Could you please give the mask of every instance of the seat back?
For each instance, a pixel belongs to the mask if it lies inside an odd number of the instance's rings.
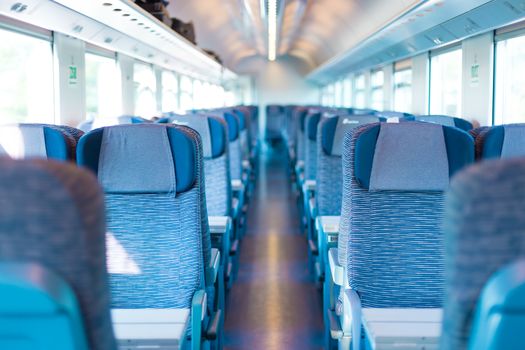
[[[94,130],[81,138],[77,151],[78,164],[93,171],[104,189],[108,224],[107,238],[112,306],[116,308],[188,308],[196,290],[204,286],[204,266],[208,265],[211,258],[211,245],[207,218],[202,159],[202,146],[198,134],[190,128],[168,124],[139,124],[113,126]]]
[[[250,153],[250,146],[249,127],[248,129],[249,121],[249,116],[240,109],[236,108],[229,111],[236,116],[239,122],[239,131],[240,129],[239,137],[241,153],[242,159],[245,160],[249,159]]]
[[[442,125],[456,127],[461,129],[465,131],[469,131],[473,128],[472,123],[464,119],[455,117],[440,115],[420,115],[413,118],[418,121],[434,123]]]
[[[323,114],[320,112],[315,112],[307,115],[304,122],[304,132],[303,136],[304,142],[303,146],[304,148],[304,159],[305,167],[304,172],[305,176],[305,180],[315,180],[316,176],[317,168],[317,149],[316,145],[317,137],[317,128]]]
[[[233,114],[228,112],[216,111],[211,112],[206,112],[206,115],[211,116],[217,117],[222,119],[226,122],[229,145],[230,172],[231,180],[242,180],[242,156],[240,142],[240,130],[238,117]]]
[[[525,205],[525,162],[522,158],[521,159],[497,160],[479,163],[458,174],[453,180],[447,197],[445,222],[446,280],[444,318],[442,341],[442,349],[466,349],[474,314],[474,309],[484,285],[498,270],[514,261],[525,257],[525,217],[522,212]],[[506,297],[512,298],[505,293],[511,280],[507,279],[498,289],[496,295],[489,290],[488,296],[498,296],[486,300],[503,305]],[[498,317],[497,313],[504,313],[505,308],[494,307],[491,311],[499,321],[492,323],[493,327],[501,326],[505,327],[507,320]],[[493,349],[517,349],[514,347],[493,347]],[[523,323],[518,338],[522,338]],[[514,274],[515,278],[521,274]]]
[[[304,126],[306,117],[308,114],[308,108],[297,108],[294,119],[294,123],[296,127],[295,145],[296,149],[296,160],[304,162],[305,157],[304,138]]]
[[[479,151],[481,159],[506,158],[525,157],[525,124],[510,124],[506,125],[495,126],[489,129],[482,130],[476,137],[476,146]]]
[[[344,135],[349,131],[365,124],[382,121],[382,118],[371,115],[343,115],[330,118],[323,118],[319,123],[317,138],[317,162],[316,185],[316,194],[317,208],[319,215],[340,215],[341,210],[342,190],[342,174],[341,159]]]
[[[72,165],[42,160],[13,160],[5,158],[0,161],[0,284],[0,347],[4,349],[87,349],[99,350],[116,349],[110,316],[108,278],[106,268],[104,205],[102,193],[94,176]]]
[[[72,160],[74,157],[73,151],[75,146],[75,139],[71,135],[55,125],[41,124],[13,124],[11,125],[4,125],[0,126],[0,156],[6,156],[15,159],[38,158],[45,158],[63,161]]]
[[[230,171],[229,164],[227,129],[225,120],[215,117],[210,117],[203,115],[187,115],[177,117],[171,119],[173,124],[188,126],[199,133],[201,137],[203,148],[206,199],[208,215],[213,216],[230,216],[232,195]]]
[[[281,131],[283,119],[283,107],[279,105],[268,105],[266,108],[266,115],[265,138],[276,139],[281,137]]]
[[[343,194],[338,252],[339,263],[347,268],[347,276],[350,287],[359,293],[363,307],[438,307],[442,304],[444,259],[442,226],[444,191],[449,187],[449,178],[460,169],[474,160],[474,147],[472,137],[462,130],[428,123],[407,122],[394,124],[388,123],[370,124],[354,129],[345,137],[343,149]]]

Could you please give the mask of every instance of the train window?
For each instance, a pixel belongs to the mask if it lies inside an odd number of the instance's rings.
[[[179,107],[178,95],[179,89],[179,83],[177,75],[175,73],[168,71],[163,71],[161,79],[162,79],[162,112],[173,112],[178,111]]]
[[[341,107],[343,104],[343,82],[340,80],[336,82],[334,88],[334,106],[339,107]]]
[[[343,104],[341,104],[345,107],[352,107],[352,79],[351,77],[344,79],[343,86]]]
[[[525,36],[520,36],[509,39],[498,41],[496,46],[495,105],[495,124],[521,123],[525,122],[525,86],[523,83],[523,77],[525,74]]]
[[[396,70],[394,74],[394,108],[396,111],[409,112],[412,110],[412,68],[403,68],[405,69]]]
[[[448,52],[431,56],[430,69],[430,114],[439,114],[453,116],[459,116],[461,112],[462,75],[462,49],[458,49]]]
[[[35,122],[54,123],[53,68],[53,61],[52,46],[50,41],[6,30],[0,29],[0,114],[2,123],[25,122]]]
[[[157,114],[156,101],[156,78],[152,66],[140,63],[134,63],[134,71],[135,103],[135,114],[145,118],[150,118]]]
[[[180,85],[180,108],[185,111],[190,110],[193,108],[193,82],[191,78],[187,76],[181,76]]]
[[[333,106],[335,102],[334,89],[334,84],[330,84],[325,86],[322,90],[322,105],[327,106]]]
[[[355,77],[354,83],[355,89],[355,106],[358,108],[365,108],[366,106],[366,85],[365,78],[364,74],[360,74],[356,76]]]
[[[376,70],[371,73],[371,105],[372,109],[379,110],[384,110],[384,95],[383,91],[384,79],[384,73],[382,69],[380,70]]]
[[[119,99],[118,92],[118,71],[115,59],[90,53],[86,53],[85,57],[86,71],[86,97],[87,119],[93,119],[99,117],[115,117],[119,112],[115,109],[119,106],[115,102]]]

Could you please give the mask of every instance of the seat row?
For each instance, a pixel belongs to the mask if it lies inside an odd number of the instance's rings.
[[[310,266],[316,279],[322,285],[326,348],[355,349],[423,348],[430,349],[519,349],[525,346],[519,331],[525,324],[523,309],[525,237],[523,207],[525,195],[521,190],[525,165],[525,125],[506,125],[472,130],[468,122],[456,118],[399,116],[394,122],[384,120],[388,115],[354,115],[299,108],[305,121],[297,127],[295,176],[299,179],[293,181],[299,193],[304,225],[309,239]]]
[[[0,127],[1,166],[4,179],[0,182],[3,204],[0,219],[0,321],[0,347],[12,349],[44,348],[63,349],[100,349],[153,347],[172,348],[221,348],[226,293],[235,278],[241,239],[244,228],[248,195],[243,189],[253,186],[252,159],[247,157],[248,166],[236,165],[243,170],[236,184],[230,163],[243,160],[233,158],[227,112],[178,116],[172,124],[142,123],[109,126],[95,129],[83,135],[74,129],[51,125],[35,125],[23,124]],[[239,152],[249,155],[254,152],[239,147]],[[76,156],[77,166],[60,161],[73,160]]]

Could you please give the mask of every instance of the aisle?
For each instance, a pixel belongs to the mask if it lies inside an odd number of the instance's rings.
[[[286,162],[284,158],[284,148],[277,150],[270,149],[261,156],[260,171],[256,191],[249,215],[248,232],[242,243],[238,278],[230,292],[225,327],[225,349],[322,349],[322,308],[319,292],[309,278],[307,267],[307,247],[305,238],[298,231],[297,211],[290,194],[289,185],[286,175]]]

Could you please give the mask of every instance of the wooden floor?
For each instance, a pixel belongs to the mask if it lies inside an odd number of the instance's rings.
[[[255,194],[252,201],[247,228],[247,233],[242,242],[238,277],[228,296],[225,325],[225,349],[321,349],[323,333],[322,322],[322,305],[320,293],[312,281],[307,268],[307,246],[306,239],[299,231],[299,223],[296,205],[292,197],[286,171],[285,147],[265,147],[260,158],[258,180]]]

